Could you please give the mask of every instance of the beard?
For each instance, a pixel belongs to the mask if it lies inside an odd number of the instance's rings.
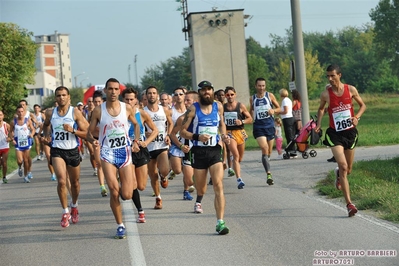
[[[214,96],[211,94],[209,98],[205,98],[204,95],[199,94],[199,96],[200,104],[203,105],[207,106],[212,104],[214,101]]]

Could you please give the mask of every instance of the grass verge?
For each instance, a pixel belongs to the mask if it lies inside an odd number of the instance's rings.
[[[376,212],[378,217],[392,222],[399,223],[399,157],[391,159],[383,160],[361,161],[354,163],[352,173],[347,177],[350,185],[351,198],[352,200],[359,210],[372,210]],[[332,170],[327,177],[319,182],[316,186],[320,194],[328,196],[330,198],[339,198],[343,197],[341,191],[336,189],[334,183],[336,178]]]

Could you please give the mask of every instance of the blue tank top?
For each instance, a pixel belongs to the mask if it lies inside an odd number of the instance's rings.
[[[253,103],[254,117],[255,117],[253,125],[254,129],[257,128],[269,128],[274,127],[274,120],[273,116],[269,115],[268,110],[274,107],[269,97],[269,93],[267,92],[266,91],[264,97],[260,98],[257,98],[254,94],[252,98],[253,102],[252,105]]]
[[[145,141],[145,129],[141,119],[141,117],[139,109],[136,108],[136,110],[135,117],[139,125],[140,129],[140,136],[139,141]],[[129,125],[129,136],[132,141],[135,139],[134,131],[134,127],[131,121],[129,120],[128,119]]]
[[[209,140],[204,143],[200,141],[193,140],[193,145],[195,146],[208,147],[215,146],[219,141],[218,126],[219,128],[220,117],[218,111],[218,105],[216,101],[212,105],[212,110],[210,114],[205,114],[201,111],[200,106],[198,102],[192,104],[195,106],[196,110],[195,116],[192,123],[193,128],[192,129],[194,134],[207,134],[211,136]]]

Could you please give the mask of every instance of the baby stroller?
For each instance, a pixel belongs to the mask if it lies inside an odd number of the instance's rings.
[[[311,157],[315,157],[317,156],[317,152],[316,151],[312,149],[308,152],[309,146],[309,137],[310,139],[310,145],[315,145],[319,142],[322,135],[322,130],[321,130],[317,133],[316,134],[315,129],[317,124],[315,120],[312,116],[310,120],[305,126],[304,125],[298,134],[295,137],[287,146],[287,148],[291,146],[293,142],[295,142],[297,149],[295,150],[301,152],[304,159],[308,159],[310,154]],[[290,159],[290,153],[293,150],[289,151],[286,147],[284,155],[283,156],[284,159]]]

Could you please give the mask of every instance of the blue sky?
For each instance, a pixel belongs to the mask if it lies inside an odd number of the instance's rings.
[[[137,55],[137,69],[139,80],[146,68],[153,66],[171,57],[180,55],[184,47],[188,45],[181,30],[183,26],[182,16],[177,9],[181,4],[173,0],[126,0],[122,1],[66,0],[39,1],[35,0],[0,0],[0,22],[13,22],[37,35],[53,34],[56,29],[59,33],[70,34],[72,77],[79,75],[78,82],[84,80],[83,84],[103,84],[110,77],[115,77],[124,83],[128,81],[128,65],[131,65],[131,83],[136,83],[133,58]],[[240,0],[232,1],[188,0],[188,12],[212,11],[212,7],[216,7],[220,10],[237,9],[244,9],[244,13],[253,16],[245,29],[247,37],[251,36],[263,46],[270,44],[270,34],[285,36],[286,30],[292,25],[290,0]],[[371,9],[376,7],[378,0],[302,0],[300,3],[303,32],[325,32],[329,30],[339,30],[346,26],[360,26],[371,21],[368,14]]]

